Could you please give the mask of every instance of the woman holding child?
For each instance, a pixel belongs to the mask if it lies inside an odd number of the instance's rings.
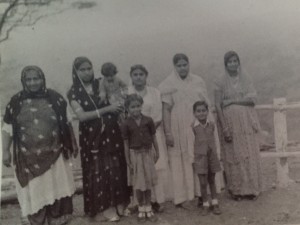
[[[194,120],[193,113],[193,105],[196,101],[203,100],[208,103],[207,91],[205,83],[202,78],[190,73],[189,68],[189,58],[184,54],[177,54],[173,57],[174,71],[159,85],[159,89],[162,93],[164,129],[168,148],[168,154],[171,172],[171,181],[174,192],[174,203],[180,207],[185,207],[184,202],[193,199],[195,195],[194,184],[194,174],[193,170],[194,154],[194,136],[192,130],[192,124]]]
[[[103,212],[104,217],[110,221],[118,221],[123,213],[123,206],[128,200],[126,165],[123,142],[118,122],[119,112],[123,112],[123,107],[118,103],[111,103],[99,97],[101,92],[99,79],[95,79],[91,61],[85,57],[79,57],[75,59],[72,70],[73,84],[68,93],[68,99],[73,110],[79,119],[79,141],[81,157],[83,180],[84,208],[85,213],[95,220],[98,220],[97,213]]]
[[[221,131],[223,144],[222,155],[226,177],[227,185],[229,192],[234,200],[240,200],[243,198],[252,199],[256,199],[261,190],[261,171],[259,147],[259,143],[257,137],[257,133],[260,127],[257,115],[254,107],[256,99],[256,92],[250,79],[241,68],[240,60],[238,54],[233,51],[228,51],[224,57],[225,73],[221,80],[216,85],[215,95],[216,107],[220,124],[223,132]]]

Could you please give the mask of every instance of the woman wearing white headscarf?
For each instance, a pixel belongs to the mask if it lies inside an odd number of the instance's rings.
[[[203,100],[209,104],[206,87],[205,83],[201,77],[190,73],[189,68],[189,58],[184,54],[176,54],[173,58],[173,62],[175,70],[158,86],[162,94],[163,110],[163,120],[166,139],[166,143],[168,147],[168,154],[171,172],[174,202],[177,206],[182,206],[183,202],[194,199],[195,193],[199,196],[199,188],[194,189],[194,175],[192,166],[193,160],[193,150],[194,136],[192,132],[191,125],[194,120],[192,106],[196,101]],[[212,115],[209,115],[210,120],[213,120]]]

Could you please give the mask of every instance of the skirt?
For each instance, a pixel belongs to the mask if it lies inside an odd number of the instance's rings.
[[[157,180],[158,180],[156,172],[153,151],[153,149],[144,149],[136,150],[130,149],[130,159],[133,166],[133,170],[129,172],[128,177],[128,185],[133,186],[134,191],[135,190],[139,190],[143,191],[150,190],[156,185],[157,185]]]

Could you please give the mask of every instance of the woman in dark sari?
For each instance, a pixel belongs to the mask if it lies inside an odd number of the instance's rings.
[[[75,139],[71,125],[67,119],[66,111],[67,103],[60,94],[50,89],[47,89],[44,74],[40,68],[36,66],[28,66],[23,69],[21,80],[23,86],[23,90],[12,97],[6,109],[2,131],[3,145],[3,164],[10,167],[11,161],[10,147],[13,140],[13,161],[16,178],[16,187],[18,199],[20,204],[23,217],[27,217],[31,225],[62,224],[66,224],[71,216],[73,210],[72,201],[72,196],[75,192],[75,188],[71,166],[68,160],[73,153],[75,157],[78,151]]]
[[[87,215],[96,220],[97,213],[103,212],[104,217],[110,221],[119,221],[119,215],[123,213],[123,209],[122,205],[128,201],[126,166],[123,142],[119,126],[117,122],[118,118],[118,113],[122,111],[122,107],[116,104],[109,105],[106,101],[101,101],[99,95],[99,78],[95,80],[91,61],[85,57],[79,57],[75,59],[73,66],[73,84],[68,93],[68,98],[72,108],[79,120],[79,140],[83,178],[84,210]]]

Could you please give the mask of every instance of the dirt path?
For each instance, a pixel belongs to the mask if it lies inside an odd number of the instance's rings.
[[[203,224],[210,225],[246,225],[250,224],[257,225],[284,224],[294,224],[300,221],[300,184],[295,184],[286,189],[271,190],[263,193],[260,198],[255,201],[246,201],[236,202],[227,198],[226,193],[222,193],[221,198],[221,205],[223,214],[219,216],[211,215],[203,217],[199,214],[199,210],[196,206],[196,201],[192,201],[193,210],[189,211],[175,208],[171,203],[164,203],[165,211],[157,216],[159,217],[158,225],[180,225],[184,224],[191,225],[199,225]],[[17,205],[6,205],[2,207],[1,225],[19,225],[20,217],[19,219],[20,212]],[[74,199],[75,213],[70,225],[75,225],[98,224],[90,222],[87,218],[83,217],[82,208],[82,195],[76,195]],[[124,225],[137,224],[136,217],[134,214],[133,216],[123,219],[117,224]],[[111,224],[103,222],[102,225]],[[145,225],[152,223],[148,222]]]
[[[274,185],[275,184],[276,172],[275,161],[270,159],[263,159],[262,164],[263,162],[264,190],[259,198],[255,201],[246,201],[237,202],[229,199],[225,191],[222,192],[220,200],[223,213],[221,216],[210,215],[206,217],[200,215],[199,210],[196,206],[196,200],[191,202],[193,210],[189,211],[175,208],[172,203],[168,202],[164,204],[165,210],[162,214],[159,214],[159,220],[158,225],[220,225],[246,225],[250,224],[255,225],[264,225],[277,224],[279,225],[300,223],[300,183],[291,184],[287,189],[276,189]],[[7,204],[2,206],[1,211],[1,225],[20,225],[20,210],[18,204]],[[74,217],[69,225],[77,225],[100,224],[91,222],[85,218],[83,212],[82,195],[76,195],[74,198]],[[294,159],[290,161],[290,176],[294,179],[299,180],[300,160]],[[123,218],[118,224],[123,225],[138,224],[136,220],[136,215],[127,218]],[[111,224],[102,222],[101,225]],[[151,223],[147,221],[146,225]]]

